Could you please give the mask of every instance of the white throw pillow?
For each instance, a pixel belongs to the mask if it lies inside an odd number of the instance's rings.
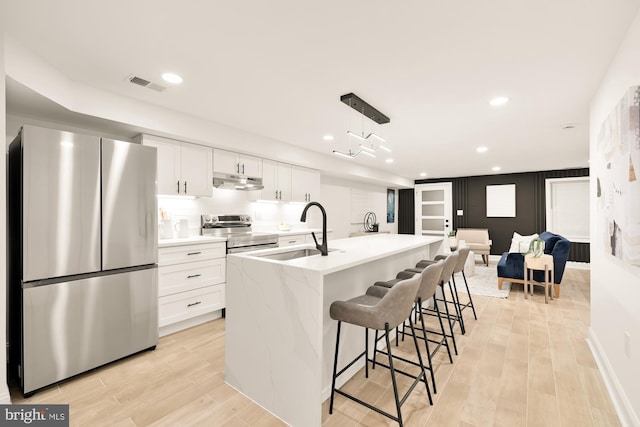
[[[511,245],[509,251],[511,253],[524,253],[528,252],[531,240],[538,239],[539,235],[534,233],[534,234],[527,236],[523,236],[514,231]]]

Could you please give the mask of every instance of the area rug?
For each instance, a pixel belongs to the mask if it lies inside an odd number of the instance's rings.
[[[511,286],[511,282],[504,281],[501,290],[497,287],[497,269],[495,265],[485,266],[476,265],[472,276],[467,276],[467,281],[469,288],[469,292],[474,295],[479,295],[500,298],[508,298]],[[458,291],[462,291],[463,283],[461,288],[460,278],[456,280]]]

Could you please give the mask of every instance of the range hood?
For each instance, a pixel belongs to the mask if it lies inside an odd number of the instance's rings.
[[[262,178],[254,177],[249,177],[244,175],[240,175],[220,173],[214,173],[213,178],[213,187],[223,189],[230,189],[248,191],[264,189]]]

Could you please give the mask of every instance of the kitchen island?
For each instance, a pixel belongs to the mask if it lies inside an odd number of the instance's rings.
[[[419,260],[432,258],[443,251],[443,238],[422,236],[389,234],[373,234],[369,236],[329,241],[329,256],[314,255],[285,260],[276,259],[302,254],[302,248],[314,249],[314,245],[302,245],[229,255],[227,261],[225,364],[225,379],[227,383],[287,423],[294,426],[321,426],[321,404],[329,396],[335,342],[336,324],[329,316],[329,307],[334,300],[345,300],[364,293],[375,281],[392,279],[400,270],[414,266]],[[362,328],[344,325],[340,347],[340,362],[342,366],[361,351],[364,343]],[[339,387],[365,364],[363,359],[340,377]]]

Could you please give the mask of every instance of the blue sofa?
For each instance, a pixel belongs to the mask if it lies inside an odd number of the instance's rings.
[[[545,245],[544,254],[552,254],[554,262],[554,289],[555,297],[558,298],[560,293],[559,288],[563,275],[568,257],[570,248],[570,241],[562,236],[546,231],[540,234],[539,238],[545,241]],[[497,266],[498,284],[498,288],[501,289],[504,280],[514,283],[524,283],[524,255],[519,253],[514,253],[504,252]],[[533,279],[540,282],[544,281],[544,271],[534,271]]]

